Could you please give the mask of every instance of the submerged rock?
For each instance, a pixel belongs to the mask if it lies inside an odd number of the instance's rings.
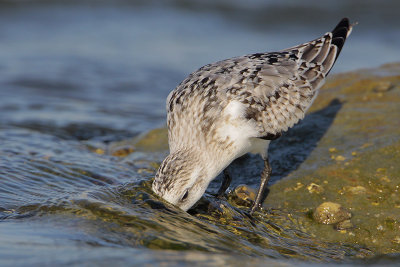
[[[246,185],[240,185],[236,187],[234,191],[236,197],[242,200],[247,201],[254,202],[256,197],[256,190]]]

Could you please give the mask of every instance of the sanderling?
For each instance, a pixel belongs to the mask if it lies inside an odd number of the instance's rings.
[[[166,102],[169,146],[170,152],[158,169],[152,187],[153,191],[167,201],[187,211],[200,199],[211,181],[235,159],[251,151],[259,153],[264,160],[265,165],[261,175],[261,183],[251,213],[259,206],[271,173],[267,152],[269,143],[302,119],[316,97],[327,75],[331,69],[352,29],[348,19],[344,17],[332,31],[315,40],[276,52],[258,53],[233,58],[206,65],[192,73],[169,94]],[[224,170],[224,180],[219,191],[220,195],[224,193],[230,184],[231,179],[228,173]]]

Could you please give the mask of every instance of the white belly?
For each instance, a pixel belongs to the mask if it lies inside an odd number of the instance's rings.
[[[221,147],[215,151],[213,149],[209,155],[213,160],[209,167],[210,176],[215,176],[229,165],[234,160],[250,152],[259,154],[264,158],[265,158],[270,141],[253,137],[258,135],[257,130],[252,122],[243,118],[242,113],[242,105],[236,101],[232,101],[226,108],[221,115],[227,119],[220,119],[220,124],[217,130],[215,138],[223,143],[227,141],[232,144],[226,148]]]

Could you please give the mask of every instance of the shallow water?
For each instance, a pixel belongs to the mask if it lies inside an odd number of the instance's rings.
[[[55,4],[43,1],[0,2],[0,153],[0,265],[30,264],[157,264],[178,265],[193,264],[228,265],[298,264],[304,261],[352,262],[356,259],[374,255],[362,247],[324,243],[298,230],[289,215],[276,209],[251,220],[245,213],[247,208],[234,200],[220,202],[208,194],[190,215],[160,202],[150,191],[150,179],[167,151],[138,151],[126,157],[116,157],[100,151],[110,143],[131,138],[165,123],[164,103],[166,95],[189,73],[204,64],[228,57],[259,51],[280,49],[314,38],[332,28],[339,19],[346,15],[360,22],[335,67],[337,72],[399,60],[400,30],[397,11],[400,7],[398,1],[387,1],[378,6],[364,1],[336,1],[337,6],[304,1],[300,4],[290,1],[255,1],[247,6],[240,1],[114,1],[113,5],[98,1],[87,1],[83,3],[59,2]],[[292,156],[296,137],[289,138],[270,152],[288,160],[273,163],[277,171],[273,181],[279,180],[302,163],[330,125],[341,105],[335,102],[325,109],[314,113],[296,131],[301,134],[314,121],[324,121],[313,134],[314,141],[297,150],[296,157]],[[255,185],[258,181],[234,181]],[[292,150],[284,149],[286,141]]]
[[[227,256],[233,251],[240,261],[246,261],[248,256],[267,257],[274,259],[294,258],[319,260],[344,259],[364,252],[356,248],[325,244],[291,227],[290,220],[281,226],[269,222],[270,218],[276,216],[280,218],[286,216],[278,211],[251,221],[241,209],[233,206],[225,201],[217,202],[211,197],[213,208],[201,206],[193,211],[191,215],[168,206],[159,201],[151,192],[149,179],[155,170],[151,163],[160,160],[152,154],[133,155],[121,160],[111,156],[99,155],[90,151],[81,141],[67,140],[45,134],[23,129],[2,129],[0,138],[2,150],[0,197],[1,241],[2,260],[6,263],[23,260],[27,263],[39,263],[42,259],[35,254],[44,255],[52,254],[52,261],[58,263],[85,262],[91,259],[86,255],[81,258],[69,258],[68,251],[80,248],[90,251],[90,255],[100,262],[103,257],[109,260],[111,251],[117,250],[123,259],[129,251],[144,250],[145,255],[149,253],[159,255],[152,260],[144,256],[146,262],[158,262],[165,258],[184,262],[188,251],[192,251],[201,258],[211,252]],[[128,263],[136,263],[142,261],[131,255]],[[24,260],[16,257],[19,253],[25,254]],[[173,250],[185,252],[164,252],[160,250]],[[52,253],[60,253],[59,258]]]

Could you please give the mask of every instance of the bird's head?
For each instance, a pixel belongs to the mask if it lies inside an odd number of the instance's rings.
[[[177,206],[183,210],[186,211],[192,207],[201,197],[204,193],[210,181],[205,174],[204,169],[201,165],[199,159],[192,153],[185,151],[180,151],[169,154],[164,160],[160,166],[153,181],[152,188],[155,193],[170,203]]]

